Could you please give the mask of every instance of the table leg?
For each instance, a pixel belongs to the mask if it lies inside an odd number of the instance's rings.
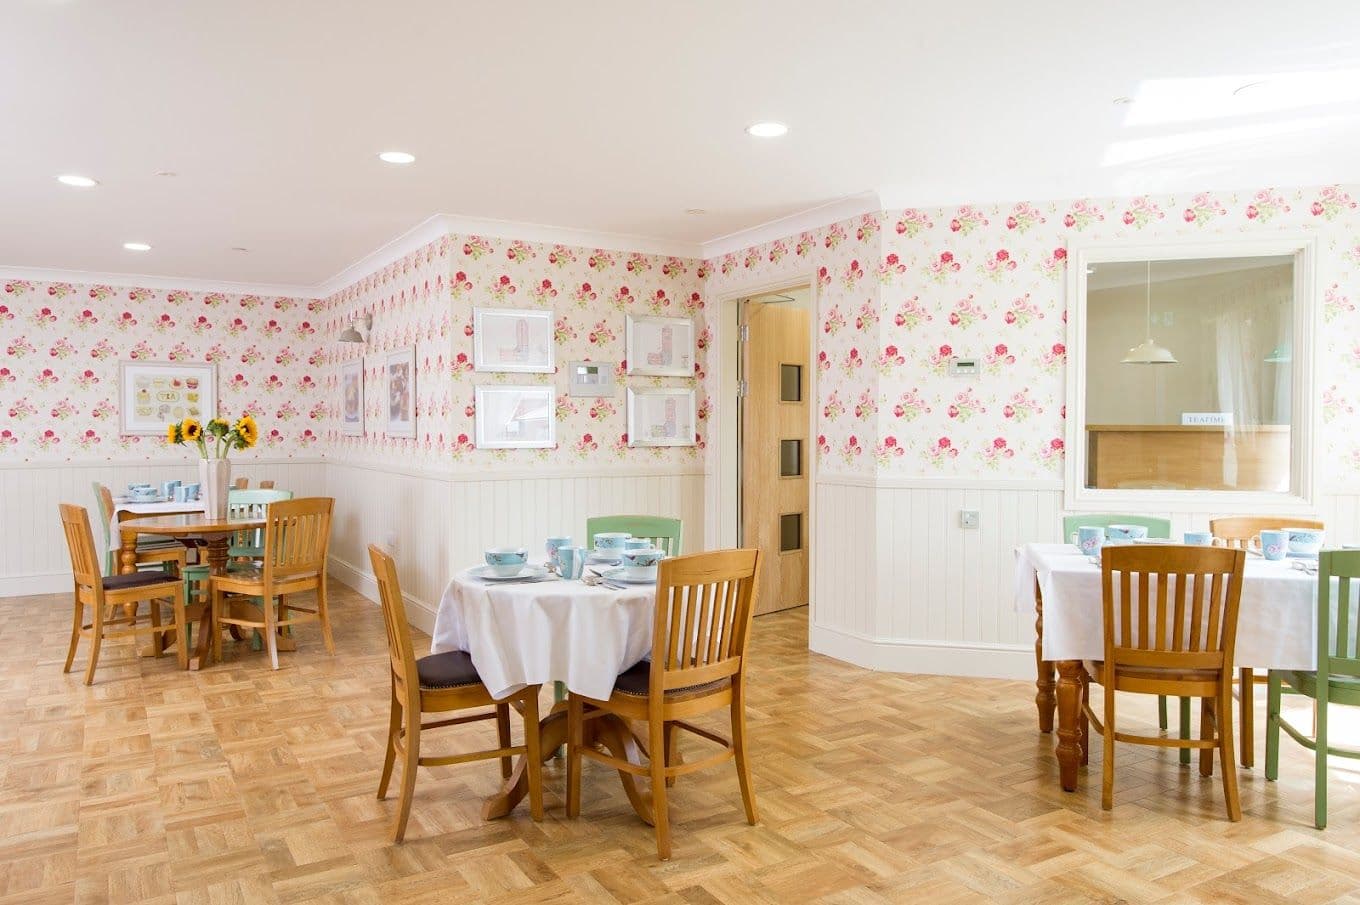
[[[1081,757],[1080,736],[1081,675],[1084,667],[1079,660],[1064,660],[1057,663],[1058,676],[1057,685],[1057,737],[1056,755],[1059,766],[1061,785],[1064,791],[1075,791],[1077,786],[1077,774]]]
[[[612,756],[641,765],[641,748],[635,735],[621,719],[612,715],[605,715],[586,722],[586,744],[602,743]],[[509,778],[505,780],[497,794],[486,800],[482,812],[483,819],[490,820],[508,815],[527,794],[528,788],[526,757],[520,756],[517,760]],[[562,702],[554,705],[549,714],[540,721],[540,749],[545,760],[551,757],[555,750],[567,742],[567,716],[566,703]],[[650,794],[642,789],[636,776],[618,770],[626,794],[636,813],[647,825],[653,825]]]
[[[1243,668],[1239,670],[1241,739],[1240,764],[1246,768],[1254,767],[1254,670],[1250,668]],[[1219,719],[1224,721],[1224,715],[1220,714]]]
[[[1036,632],[1035,653],[1037,672],[1035,704],[1038,710],[1039,726],[1041,732],[1052,732],[1054,721],[1054,710],[1056,705],[1054,671],[1054,663],[1044,660],[1042,652],[1043,630],[1042,597],[1037,579],[1035,589],[1036,617],[1035,628]]]
[[[208,663],[211,655],[212,639],[212,610],[210,601],[204,605],[200,617],[197,642],[189,660],[189,670],[198,670]],[[206,538],[205,554],[206,562],[212,575],[225,574],[230,540],[230,535],[213,535]]]

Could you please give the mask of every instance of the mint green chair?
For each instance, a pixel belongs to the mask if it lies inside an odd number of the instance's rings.
[[[1098,513],[1064,516],[1062,522],[1062,541],[1067,542],[1080,527],[1107,527],[1113,524],[1139,525],[1148,529],[1148,538],[1171,539],[1171,523],[1169,519],[1150,516]],[[1190,711],[1190,702],[1188,698],[1182,698],[1180,708],[1182,737],[1188,738]],[[1166,696],[1158,696],[1158,706],[1159,728],[1164,731],[1169,726]],[[1189,763],[1189,749],[1181,749],[1181,762]]]
[[[682,521],[676,518],[636,515],[621,515],[589,518],[586,524],[586,536],[582,542],[582,546],[593,546],[594,534],[605,532],[626,532],[636,537],[649,540],[669,557],[679,556],[682,552]]]
[[[270,503],[293,499],[292,491],[269,489],[233,489],[228,492],[227,512],[229,518],[238,517],[263,517]],[[228,551],[229,561],[241,558],[260,558],[263,554],[263,528],[238,534]]]
[[[1317,670],[1313,672],[1297,670],[1270,670],[1268,674],[1268,692],[1266,740],[1266,779],[1273,781],[1278,778],[1279,737],[1281,727],[1301,745],[1315,752],[1315,824],[1318,829],[1326,828],[1327,756],[1332,755],[1360,759],[1360,750],[1334,747],[1328,744],[1328,708],[1331,703],[1360,707],[1360,612],[1351,618],[1351,579],[1360,578],[1360,551],[1324,551],[1319,556],[1317,595]],[[1316,734],[1312,739],[1281,718],[1281,697],[1284,692],[1306,696],[1316,701]],[[1332,594],[1332,578],[1336,580],[1336,596]]]

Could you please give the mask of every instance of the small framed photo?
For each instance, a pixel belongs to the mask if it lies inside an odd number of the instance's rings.
[[[695,445],[696,399],[694,388],[636,388],[630,387],[627,392],[628,442],[629,447],[690,446]]]
[[[416,350],[414,345],[388,353],[384,370],[386,375],[387,412],[386,435],[399,438],[416,438]]]
[[[340,381],[341,397],[340,417],[343,436],[362,436],[364,432],[364,371],[362,358],[342,364]]]
[[[531,448],[551,448],[555,446],[555,392],[553,386],[517,385],[476,386],[475,395],[475,423],[476,447],[482,449]]]
[[[483,372],[552,373],[555,369],[554,338],[554,324],[552,311],[519,309],[477,308],[474,311],[474,369]]]
[[[164,435],[168,426],[185,418],[194,418],[202,422],[217,416],[216,368],[212,363],[193,363],[122,361],[119,370],[119,405],[120,433],[124,435]]]
[[[694,373],[695,353],[695,340],[694,323],[691,319],[641,316],[628,316],[626,320],[626,344],[627,374],[632,375],[692,377]]]

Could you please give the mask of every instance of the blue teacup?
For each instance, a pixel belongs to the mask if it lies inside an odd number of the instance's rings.
[[[648,539],[644,538],[629,537],[624,542],[624,550],[641,550],[650,549],[653,545]]]
[[[1148,530],[1145,526],[1125,524],[1112,524],[1105,529],[1107,539],[1113,541],[1130,541],[1144,539],[1148,537]]]
[[[1282,529],[1275,530],[1264,530],[1260,532],[1259,537],[1262,555],[1268,560],[1277,561],[1284,558],[1290,547],[1290,532]]]
[[[162,496],[168,499],[173,499],[179,486],[183,483],[178,480],[164,482],[162,485]]]
[[[519,574],[527,562],[527,549],[520,547],[496,547],[485,550],[485,560],[492,574],[498,577],[512,577]]]
[[[1211,545],[1213,540],[1211,532],[1206,531],[1189,531],[1184,533],[1183,540],[1185,545],[1206,546]]]
[[[633,536],[627,532],[601,532],[594,535],[593,540],[596,550],[603,552],[615,552],[623,550],[627,540]]]
[[[634,579],[644,579],[655,580],[658,563],[665,558],[664,552],[653,547],[649,547],[645,549],[637,549],[625,550],[620,554],[621,564],[627,577]]]
[[[580,579],[583,573],[588,553],[585,547],[565,545],[557,548],[558,571],[561,578],[571,580]]]
[[[568,536],[549,536],[545,542],[545,549],[548,559],[549,565],[555,567],[558,563],[557,549],[563,547],[572,545],[572,538]]]
[[[1324,534],[1323,530],[1313,529],[1290,528],[1283,529],[1288,536],[1288,553],[1310,557],[1320,552],[1324,542]]]
[[[1077,529],[1077,545],[1083,554],[1090,555],[1098,555],[1105,540],[1105,529],[1097,526],[1082,526]]]
[[[183,501],[194,501],[198,499],[200,494],[200,483],[191,483],[183,485],[180,488],[184,493]]]

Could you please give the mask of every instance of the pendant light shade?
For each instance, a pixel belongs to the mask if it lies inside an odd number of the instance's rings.
[[[1129,349],[1121,362],[1127,364],[1175,364],[1179,362],[1168,348],[1157,345],[1151,336],[1151,262],[1147,261],[1146,295],[1146,316],[1147,340]]]

